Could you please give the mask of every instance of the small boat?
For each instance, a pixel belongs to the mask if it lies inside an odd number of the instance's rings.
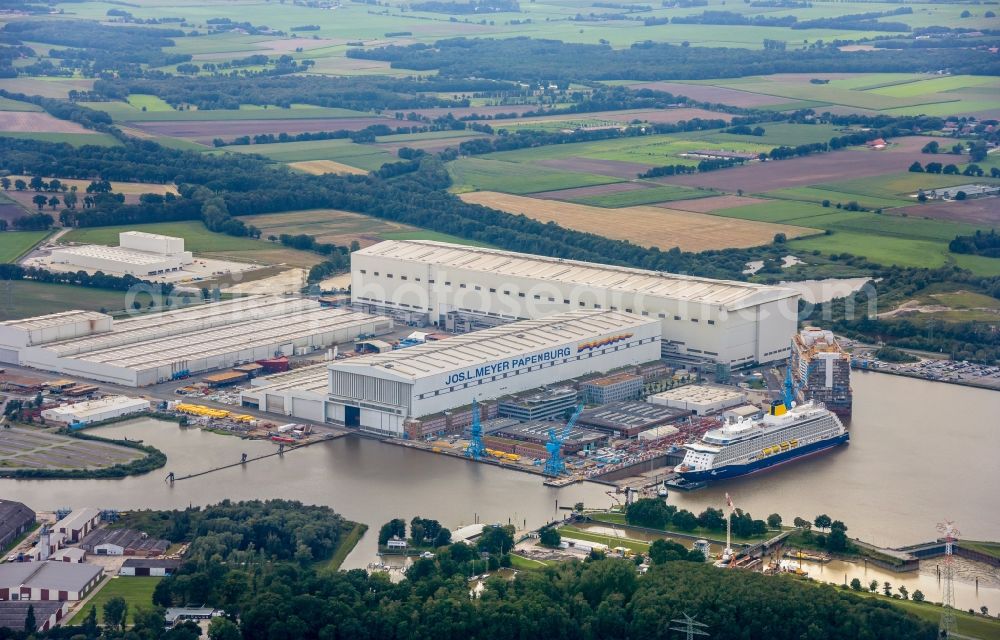
[[[668,497],[668,490],[666,485],[666,481],[662,481],[659,485],[657,489],[657,494],[659,497],[666,498]]]

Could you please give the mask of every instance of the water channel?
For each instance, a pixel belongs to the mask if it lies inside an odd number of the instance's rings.
[[[168,467],[144,476],[115,480],[0,480],[0,495],[41,510],[85,506],[126,509],[178,508],[223,500],[279,497],[329,505],[349,519],[367,523],[372,529],[348,559],[345,568],[363,567],[375,557],[375,530],[391,517],[434,517],[452,528],[477,521],[510,523],[534,528],[562,513],[556,509],[580,501],[597,508],[612,504],[604,486],[589,482],[558,490],[543,486],[540,477],[355,437],[343,438],[169,485],[163,480],[168,470],[183,475],[238,461],[242,452],[252,457],[274,451],[273,443],[243,440],[145,419],[97,429],[101,435],[142,439],[168,454]],[[900,545],[931,540],[937,536],[936,523],[946,519],[955,520],[965,539],[1000,540],[1000,502],[995,494],[1000,478],[997,454],[1000,449],[1000,392],[873,373],[857,373],[853,378],[855,401],[850,445],[818,457],[787,464],[775,470],[685,494],[673,492],[668,501],[696,513],[709,505],[721,507],[727,491],[738,505],[760,519],[776,511],[788,522],[798,515],[809,519],[823,512],[848,524],[850,536],[881,545]],[[835,563],[807,568],[811,576],[843,582],[843,574],[905,585],[937,600],[933,560],[919,573],[868,578],[877,569]],[[962,585],[955,588],[960,608],[984,605],[1000,612],[1000,580],[996,571],[960,572]],[[976,575],[981,576],[978,594],[971,585]]]

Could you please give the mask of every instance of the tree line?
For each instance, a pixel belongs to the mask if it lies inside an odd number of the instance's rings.
[[[909,50],[842,51],[838,48],[825,46],[807,50],[771,51],[674,45],[652,42],[637,43],[626,49],[613,49],[607,45],[594,45],[520,37],[505,39],[472,39],[458,38],[438,41],[434,44],[396,45],[363,50],[351,49],[346,53],[350,57],[386,61],[393,67],[421,71],[438,70],[441,76],[460,78],[474,77],[529,82],[554,82],[559,83],[617,79],[658,80],[722,78],[781,73],[852,72],[914,72],[945,68],[955,73],[994,75],[1000,73],[991,54],[979,50],[941,51]]]

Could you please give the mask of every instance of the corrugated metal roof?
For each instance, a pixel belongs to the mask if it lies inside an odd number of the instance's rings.
[[[461,367],[474,366],[562,345],[566,343],[616,331],[622,331],[655,323],[658,327],[658,321],[628,313],[608,310],[574,310],[537,319],[520,321],[384,353],[374,354],[331,363],[329,369],[382,377],[392,377],[411,380],[457,369]]]
[[[15,320],[0,322],[0,326],[23,329],[27,331],[65,325],[76,322],[107,319],[108,315],[94,311],[72,310],[57,313]]]
[[[361,250],[354,254],[391,258],[446,267],[453,267],[493,274],[531,278],[539,280],[605,288],[630,293],[638,293],[707,304],[720,305],[732,310],[776,300],[799,296],[793,289],[744,282],[720,280],[526,254],[423,240],[385,241]]]

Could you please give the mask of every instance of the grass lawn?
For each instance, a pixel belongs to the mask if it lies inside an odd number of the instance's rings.
[[[103,624],[103,605],[114,597],[119,596],[125,599],[128,605],[127,624],[132,624],[134,620],[134,614],[137,608],[151,609],[152,605],[152,596],[157,583],[163,578],[157,577],[116,577],[105,580],[101,588],[84,607],[80,609],[70,622],[71,625],[79,625],[84,621],[91,606],[96,607],[98,624]]]
[[[559,527],[560,534],[565,538],[571,538],[604,544],[611,548],[621,546],[638,553],[648,553],[649,549],[650,543],[643,541],[626,538],[620,538],[588,532],[571,526]]]
[[[994,640],[1000,637],[1000,621],[973,615],[961,610],[954,610],[957,627],[957,632],[962,635],[983,640]],[[864,592],[858,595],[888,603],[930,623],[936,624],[940,622],[942,609],[939,605],[928,603],[918,603],[911,600],[899,600],[879,594]]]
[[[126,303],[124,292],[101,289],[79,287],[71,285],[25,281],[0,281],[0,320],[11,320],[77,309],[99,311],[103,308],[109,311],[122,311]],[[144,295],[137,300],[144,304],[148,299]]]
[[[45,142],[62,143],[67,143],[75,147],[87,145],[110,146],[119,146],[120,142],[110,134],[98,133],[89,134],[83,133],[30,132],[0,131],[0,136],[22,139],[32,139]]]
[[[846,194],[840,197],[830,197],[832,201],[845,201],[853,199],[849,196],[869,196],[878,198],[903,199],[915,205],[917,199],[908,197],[922,189],[927,190],[971,183],[1000,184],[1000,180],[985,178],[974,178],[966,176],[906,172],[897,174],[888,174],[815,185],[819,189]],[[939,162],[945,165],[954,163],[963,169],[969,156],[960,157],[947,154],[929,154],[923,164],[930,162]]]
[[[886,209],[911,205],[916,203],[914,199],[901,197],[897,198],[888,198],[857,194],[848,194],[816,187],[793,187],[767,192],[760,195],[771,198],[814,203],[819,204],[825,200],[830,202],[834,205],[839,202],[845,204],[853,200],[865,208],[876,209],[881,208]]]
[[[961,540],[959,546],[965,548],[997,558],[1000,558],[1000,542],[991,542],[973,541]],[[979,295],[977,294],[968,294],[971,295]],[[995,299],[993,303],[997,303]],[[982,297],[987,298],[987,296],[983,296]]]
[[[463,158],[447,164],[454,185],[453,190],[457,192],[465,192],[477,190],[523,194],[621,182],[619,178],[584,173],[570,172],[525,164],[478,158]]]
[[[144,110],[148,112],[165,111],[173,112],[175,110],[168,103],[155,95],[141,94],[132,94],[128,96],[128,103],[140,111]]]
[[[608,208],[616,208],[664,202],[694,199],[718,195],[718,192],[708,189],[699,189],[681,186],[666,185],[643,189],[586,196],[568,199],[572,202]]]
[[[12,263],[25,253],[30,250],[39,242],[48,235],[48,231],[9,231],[0,233],[0,263]]]
[[[368,528],[366,524],[354,523],[352,529],[341,539],[340,543],[334,553],[329,560],[320,563],[319,570],[330,571],[337,571],[343,563],[346,558],[358,543]]]
[[[510,558],[512,567],[516,569],[523,570],[533,571],[545,568],[550,565],[548,563],[511,553]]]

